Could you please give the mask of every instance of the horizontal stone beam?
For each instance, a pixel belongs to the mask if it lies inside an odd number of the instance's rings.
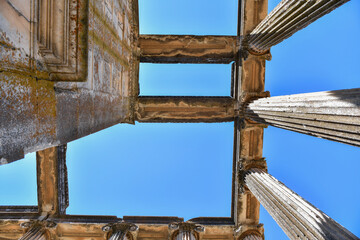
[[[160,97],[154,97],[150,96],[148,97],[142,96],[144,97],[139,97],[135,115],[137,121],[142,122],[218,122],[233,121],[236,115],[236,109],[237,105],[235,100],[229,97],[172,97],[168,96]]]
[[[110,238],[117,229],[109,228],[109,226],[119,225],[122,219],[109,216],[81,216],[81,220],[78,216],[69,215],[58,218],[54,218],[48,219],[49,224],[45,225],[48,237],[48,239],[75,240],[83,240],[87,239],[98,240],[105,240]],[[135,223],[139,228],[134,231],[128,231],[129,239],[136,240],[136,239],[141,240],[149,239],[154,240],[169,240],[172,236],[172,231],[169,230],[169,223],[161,222],[162,217],[153,217],[155,221],[147,224],[141,223]],[[13,218],[9,219],[4,218],[4,215],[0,215],[0,239],[13,240],[17,240],[31,229],[23,227],[38,221],[33,219],[29,219],[24,216],[20,216],[16,219]],[[205,232],[198,233],[202,235],[202,239],[233,239],[234,229],[232,224],[218,225],[210,224],[205,226]]]
[[[139,41],[140,51],[141,51],[140,58],[140,62],[165,63],[229,63],[235,60],[239,48],[238,37],[234,36],[206,36],[184,35],[140,35]]]
[[[304,28],[313,22],[350,0],[301,0],[303,1],[295,0],[282,0],[268,15],[247,37],[246,42],[249,51],[258,52],[263,52],[287,38],[291,36],[296,32]]]
[[[333,91],[299,94],[266,98],[259,99],[252,102],[247,106],[244,112],[245,117],[254,121],[314,136],[344,143],[360,147],[360,88],[353,89]]]

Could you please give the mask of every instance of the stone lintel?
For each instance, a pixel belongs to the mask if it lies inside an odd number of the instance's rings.
[[[164,97],[139,97],[135,115],[136,115],[136,120],[140,122],[218,122],[233,121],[237,114],[237,104],[235,100],[229,97],[172,97],[168,96]]]
[[[229,63],[235,60],[239,49],[238,38],[237,36],[207,36],[185,35],[140,35],[139,42],[141,53],[140,58],[141,62],[164,63]]]

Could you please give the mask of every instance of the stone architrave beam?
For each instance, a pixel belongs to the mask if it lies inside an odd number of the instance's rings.
[[[331,239],[354,240],[358,238],[346,229],[318,209],[316,208],[269,174],[262,170],[254,168],[246,172],[245,179],[246,185],[284,231],[290,239],[316,239],[320,240]]]
[[[46,213],[50,215],[62,215],[66,214],[66,209],[69,205],[68,194],[68,183],[67,179],[66,156],[66,144],[59,146],[50,148],[37,152],[37,169],[38,195],[39,213]]]
[[[139,42],[141,53],[140,58],[141,62],[162,63],[229,63],[234,61],[239,49],[238,38],[237,36],[206,36],[184,35],[140,35]]]
[[[356,146],[360,146],[360,88],[353,89],[290,95],[265,98],[259,99],[249,103],[244,112],[246,118],[257,122],[314,136],[348,144]]]
[[[237,105],[236,101],[229,97],[172,97],[168,96],[160,97],[139,97],[135,115],[137,121],[142,122],[216,122],[233,121],[237,113],[235,110]]]
[[[296,32],[304,28],[321,17],[350,0],[301,0],[303,1],[295,0],[282,0],[269,14],[247,37],[245,44],[250,52],[259,53],[267,51],[273,46],[291,36]]]

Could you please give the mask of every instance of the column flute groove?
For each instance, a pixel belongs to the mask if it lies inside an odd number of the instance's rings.
[[[352,89],[312,93],[301,94],[264,98],[259,99],[249,103],[244,110],[244,116],[248,119],[261,123],[318,137],[348,144],[356,146],[360,146],[360,88],[356,89]]]
[[[282,0],[269,14],[249,35],[246,40],[249,50],[256,52],[263,52],[268,50],[273,46],[279,43],[323,16],[350,0]]]
[[[264,171],[259,169],[252,169],[246,172],[245,181],[246,185],[288,236],[291,239],[340,239],[344,240],[359,239],[354,235],[335,221],[285,186],[284,184],[280,182],[272,176]]]

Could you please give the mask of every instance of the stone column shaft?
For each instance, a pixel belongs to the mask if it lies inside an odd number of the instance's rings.
[[[291,239],[339,239],[346,240],[358,238],[335,221],[285,186],[285,185],[267,173],[259,169],[250,169],[245,176],[245,182],[247,186],[287,235]]]
[[[196,238],[193,233],[192,233],[189,231],[180,231],[175,238],[175,240],[196,240]]]
[[[46,240],[46,233],[44,228],[40,226],[33,226],[35,227],[31,227],[19,240]]]
[[[262,240],[262,237],[252,234],[253,235],[249,235],[244,238],[244,240]]]
[[[130,239],[126,236],[126,232],[121,231],[117,231],[113,233],[109,239],[110,240],[128,240]]]
[[[250,34],[247,39],[248,49],[257,52],[263,52],[269,49],[273,46],[279,43],[310,24],[331,11],[350,0],[282,0],[256,28]]]
[[[259,99],[252,102],[247,106],[244,112],[245,117],[254,121],[314,136],[344,143],[356,146],[360,146],[360,88],[354,89],[311,93],[265,98]]]

